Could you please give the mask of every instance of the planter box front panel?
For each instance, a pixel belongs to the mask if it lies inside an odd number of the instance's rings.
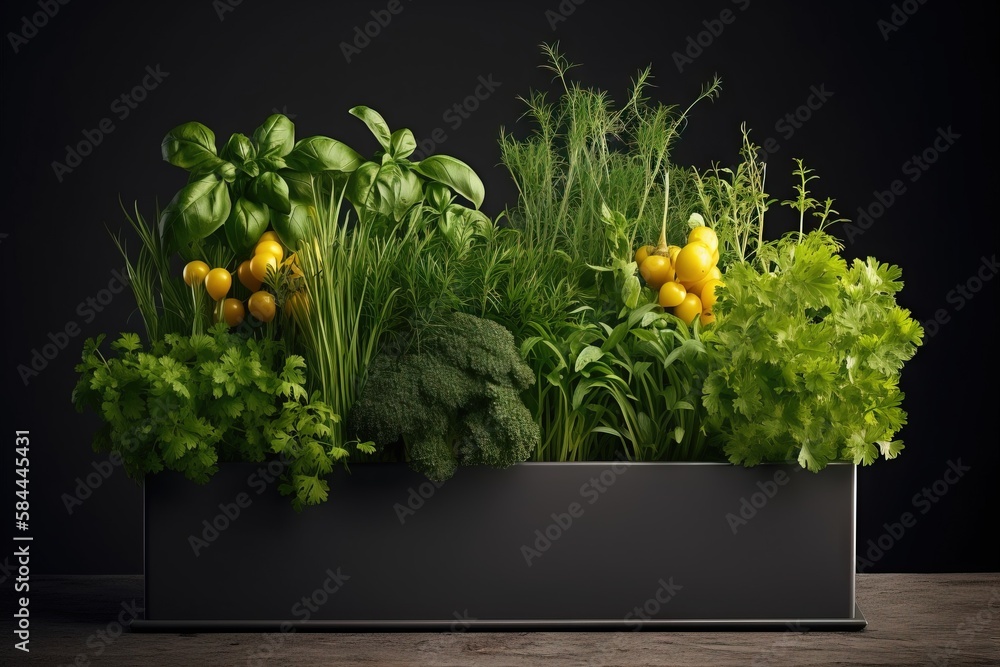
[[[607,621],[637,628],[646,620],[669,619],[849,619],[854,617],[854,528],[856,471],[853,465],[833,465],[816,475],[787,464],[744,468],[722,464],[528,463],[507,469],[463,468],[451,480],[436,486],[403,465],[354,465],[333,475],[329,502],[296,513],[267,477],[265,464],[224,464],[208,485],[199,486],[174,473],[161,473],[145,480],[147,621],[380,621],[447,622],[458,628],[491,621]]]

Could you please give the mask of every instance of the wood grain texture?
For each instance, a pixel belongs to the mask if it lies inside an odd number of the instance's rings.
[[[31,653],[15,651],[9,630],[0,662],[5,665],[266,665],[403,665],[454,666],[701,665],[715,667],[759,665],[1000,665],[1000,573],[976,574],[858,574],[857,600],[870,625],[862,632],[604,632],[328,633],[139,634],[120,629],[119,618],[127,622],[142,604],[143,582],[142,576],[59,576],[31,577]]]

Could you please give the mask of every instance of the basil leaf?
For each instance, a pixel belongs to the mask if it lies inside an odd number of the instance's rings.
[[[398,159],[407,157],[416,150],[417,144],[414,136],[411,130],[403,128],[392,133],[390,139],[390,147],[388,151],[393,157]]]
[[[350,172],[354,170],[364,162],[364,158],[345,144],[330,138],[319,136],[315,136],[300,140],[285,158],[286,166],[293,170],[303,172],[334,171]]]
[[[281,176],[274,172],[269,171],[261,174],[252,180],[248,189],[250,198],[257,202],[265,205],[282,213],[288,213],[290,209],[289,198],[289,189],[287,184]]]
[[[315,209],[310,205],[292,202],[290,213],[286,214],[271,210],[271,222],[282,243],[294,252],[300,249],[302,243],[313,237],[316,223],[315,216]]]
[[[465,163],[452,157],[443,155],[435,155],[413,164],[410,167],[421,175],[449,186],[456,192],[470,201],[478,208],[482,205],[485,195],[485,189],[483,183],[476,173]]]
[[[216,150],[214,133],[206,126],[197,122],[188,122],[174,128],[166,135],[161,144],[161,150],[163,159],[175,166],[190,170],[197,169],[207,162],[213,164],[219,161]]]
[[[249,200],[244,197],[240,197],[232,208],[231,213],[224,225],[226,238],[233,251],[240,255],[244,254],[252,248],[267,229],[269,222],[269,211],[267,206]]]
[[[378,214],[383,207],[377,181],[379,175],[380,167],[376,162],[365,162],[353,172],[347,184],[345,195],[350,202],[355,205],[360,217],[364,213],[374,215]]]
[[[161,236],[172,246],[187,244],[207,236],[224,224],[230,213],[231,201],[225,181],[220,180],[213,175],[208,175],[187,185],[177,193],[161,214],[159,222]]]
[[[423,189],[421,180],[414,172],[407,170],[400,170],[399,177],[395,180],[396,186],[394,191],[393,212],[395,220],[400,221],[412,207],[421,201],[423,197]]]
[[[221,151],[221,156],[225,159],[238,164],[242,164],[248,162],[256,157],[256,150],[249,138],[242,134],[238,133],[233,133]]]
[[[447,186],[437,182],[429,182],[425,188],[425,197],[427,205],[436,211],[443,213],[452,202],[453,196]]]
[[[273,114],[259,127],[254,131],[253,140],[257,147],[257,153],[259,157],[282,157],[288,154],[294,146],[294,126],[291,120],[282,114]]]
[[[350,113],[363,121],[374,135],[384,150],[390,151],[392,134],[382,116],[375,111],[365,106],[356,106],[349,110]]]

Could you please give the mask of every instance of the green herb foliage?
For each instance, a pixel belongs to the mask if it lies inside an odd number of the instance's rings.
[[[894,458],[904,446],[894,435],[907,422],[898,385],[901,368],[922,341],[922,329],[909,312],[897,306],[894,295],[902,288],[900,268],[875,261],[855,259],[850,268],[840,255],[838,242],[826,232],[815,230],[801,237],[797,232],[784,236],[767,250],[773,266],[761,271],[743,262],[730,265],[715,308],[719,318],[711,338],[713,368],[704,386],[704,399],[713,427],[722,434],[729,461],[750,466],[766,461],[798,460],[801,465],[816,472],[832,461],[845,460],[868,465],[879,457]]]
[[[309,396],[305,387],[304,360],[299,355],[286,355],[279,341],[246,339],[218,324],[204,334],[188,336],[168,334],[145,350],[137,334],[126,333],[110,344],[119,356],[105,357],[99,349],[104,336],[86,341],[73,398],[78,410],[91,409],[101,416],[104,422],[94,439],[94,450],[119,453],[127,474],[134,479],[166,469],[182,472],[189,479],[204,484],[217,470],[219,461],[259,462],[277,454],[286,465],[281,492],[293,495],[296,508],[325,501],[328,490],[326,478],[336,462],[349,456],[347,449],[329,445],[330,424],[340,419],[315,393]]]

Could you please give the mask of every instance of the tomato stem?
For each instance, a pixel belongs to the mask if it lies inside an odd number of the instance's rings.
[[[664,205],[661,232],[655,254],[666,256],[669,254],[668,246],[666,236],[669,193],[669,171],[665,168],[664,173],[665,190],[664,191]]]

